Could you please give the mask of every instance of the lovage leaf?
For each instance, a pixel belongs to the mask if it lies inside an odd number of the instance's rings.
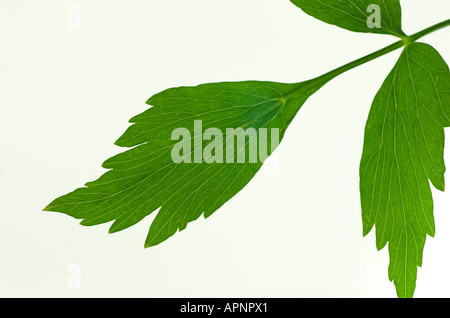
[[[439,190],[444,190],[444,177],[445,167],[443,158],[444,142],[444,127],[450,126],[450,75],[448,66],[435,49],[427,44],[413,43],[407,46],[393,69],[383,84],[375,98],[366,123],[364,145],[360,168],[360,187],[364,236],[376,225],[376,248],[381,249],[389,242],[390,263],[389,268],[389,279],[394,282],[399,297],[413,297],[417,273],[417,266],[421,266],[423,250],[427,234],[434,237],[435,231],[432,196],[429,181]]]
[[[300,8],[306,13],[322,21],[351,31],[394,35],[400,37],[404,36],[401,25],[401,8],[399,0],[291,0],[291,2]]]
[[[87,183],[86,187],[80,188],[53,201],[45,210],[61,212],[82,220],[82,225],[93,225],[113,221],[109,232],[116,232],[132,226],[157,209],[161,208],[152,223],[145,243],[146,247],[156,245],[170,237],[178,230],[183,230],[187,224],[202,215],[208,217],[246,185],[261,167],[265,154],[270,155],[277,144],[270,136],[278,134],[280,141],[289,124],[306,99],[323,85],[327,80],[318,79],[301,83],[291,84],[251,81],[204,84],[196,87],[182,87],[169,89],[155,95],[147,101],[151,108],[130,120],[133,125],[117,140],[116,145],[133,148],[104,161],[103,168],[111,169],[95,181]],[[244,142],[229,149],[235,149],[228,154],[227,142],[239,137],[225,135],[227,129],[242,128],[244,135],[253,129],[267,134],[248,135]],[[178,147],[180,137],[184,138],[182,147]],[[260,160],[251,160],[262,152]],[[278,132],[272,134],[273,128]]]

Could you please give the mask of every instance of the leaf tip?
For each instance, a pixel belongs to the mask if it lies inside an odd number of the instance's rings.
[[[90,226],[91,224],[90,225],[87,219],[83,219],[79,224],[83,226]]]
[[[430,230],[429,233],[427,233],[430,237],[434,238],[436,233],[434,225]]]
[[[164,239],[158,238],[155,236],[148,236],[144,244],[144,247],[145,249],[158,245],[167,239],[167,238]]]
[[[363,237],[366,237],[371,231],[373,227],[373,223],[372,225],[365,224],[363,227]]]
[[[158,243],[155,244],[150,241],[146,241],[144,245],[144,249],[147,249],[158,244]]]
[[[121,147],[126,147],[123,142],[123,138],[121,137],[115,141],[114,144],[115,145]]]
[[[153,105],[153,100],[154,96],[151,96],[153,97],[148,98],[146,102],[147,105]]]
[[[376,245],[377,250],[378,252],[382,250],[386,246],[387,242],[383,242],[379,240],[377,240]]]
[[[112,234],[118,232],[112,227],[114,226],[111,226],[108,231],[108,234]]]
[[[56,199],[54,200],[42,209],[42,211],[49,212],[56,212],[55,207],[55,201],[58,199]]]

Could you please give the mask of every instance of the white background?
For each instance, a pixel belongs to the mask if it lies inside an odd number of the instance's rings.
[[[109,224],[85,228],[69,216],[41,211],[50,201],[100,176],[104,171],[100,166],[104,160],[124,149],[112,145],[128,126],[128,119],[146,109],[145,101],[153,94],[170,87],[220,81],[257,80],[292,82],[307,80],[396,41],[390,36],[353,33],[321,22],[305,14],[287,0],[152,0],[90,1],[39,0],[2,0],[0,7],[0,103],[1,107],[0,204],[0,297],[395,297],[395,288],[387,278],[388,256],[387,248],[377,253],[373,231],[363,239],[358,182],[359,162],[362,150],[364,125],[374,96],[399,55],[398,51],[349,72],[332,81],[308,100],[292,123],[276,155],[244,189],[207,220],[201,218],[159,246],[143,249],[145,237],[154,214],[127,230],[109,236]],[[449,297],[450,273],[450,194],[434,191],[436,237],[426,239],[423,268],[419,269],[415,297]],[[446,0],[420,1],[403,1],[404,31],[410,34],[450,17],[450,2]],[[433,45],[450,63],[450,28],[428,36],[422,40]],[[81,9],[80,29],[69,28],[67,8],[72,3]],[[80,289],[69,286],[71,263],[80,269]],[[450,162],[450,142],[446,143],[446,163]]]

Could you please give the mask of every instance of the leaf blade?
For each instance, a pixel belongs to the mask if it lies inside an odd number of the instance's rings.
[[[381,0],[350,0],[346,1],[326,0],[290,0],[293,4],[300,8],[306,13],[322,21],[351,31],[369,33],[388,34],[400,37],[405,35],[402,30],[401,15],[401,8],[399,0],[391,0],[387,1]],[[373,5],[380,9],[379,14],[380,22],[379,27],[369,27],[367,21],[371,19]]]
[[[390,258],[389,278],[396,286],[399,297],[413,297],[417,275],[417,266],[421,266],[423,250],[427,234],[434,237],[435,229],[433,210],[433,203],[429,181],[438,189],[443,191],[445,166],[443,158],[444,140],[444,127],[450,126],[450,73],[446,63],[435,49],[423,43],[412,43],[405,48],[396,65],[386,79],[375,98],[366,125],[363,152],[360,167],[360,186],[363,226],[363,234],[367,235],[375,225],[377,248],[382,249],[388,242]]]
[[[109,231],[112,233],[126,229],[160,208],[150,227],[145,243],[145,247],[153,246],[162,242],[202,215],[208,217],[241,190],[253,177],[262,165],[262,161],[238,163],[239,148],[234,154],[234,163],[185,162],[175,163],[172,159],[172,150],[177,141],[170,139],[174,129],[185,128],[195,133],[196,120],[201,120],[203,125],[200,131],[205,132],[209,129],[219,129],[222,133],[228,128],[280,129],[279,136],[281,140],[289,124],[306,99],[329,80],[317,79],[301,83],[288,84],[252,81],[203,84],[195,87],[181,87],[168,89],[151,97],[147,102],[152,107],[131,119],[132,124],[116,142],[119,146],[132,148],[105,161],[102,166],[109,170],[98,179],[88,183],[83,187],[56,199],[45,208],[46,211],[61,212],[82,220],[80,224],[90,226],[113,221]],[[194,145],[189,151],[190,156],[199,148],[203,151],[206,145],[195,148],[196,136],[189,137],[189,143]],[[243,147],[247,159],[251,157],[250,149]],[[270,155],[272,148],[269,139],[266,152]],[[244,146],[252,141],[248,137]],[[227,141],[222,139],[222,146]],[[261,151],[258,143],[257,152]]]

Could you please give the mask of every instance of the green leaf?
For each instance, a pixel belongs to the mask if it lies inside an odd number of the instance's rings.
[[[306,0],[291,0],[291,2],[300,8],[306,13],[322,21],[351,31],[394,35],[400,37],[404,36],[401,25],[401,8],[399,0]]]
[[[327,80],[319,79],[296,84],[287,84],[254,81],[214,83],[191,87],[171,88],[155,95],[147,101],[151,108],[130,120],[133,124],[115,143],[121,147],[134,147],[105,161],[102,167],[111,169],[95,181],[87,183],[86,187],[80,188],[53,201],[45,210],[61,212],[82,220],[82,225],[93,225],[113,221],[109,232],[116,232],[132,226],[157,209],[161,207],[152,223],[145,243],[146,247],[153,246],[165,240],[203,214],[208,217],[244,187],[261,167],[263,159],[251,163],[251,138],[246,138],[246,161],[238,164],[238,156],[243,147],[234,150],[234,164],[227,161],[208,163],[205,158],[196,163],[194,154],[202,154],[213,142],[226,148],[226,139],[217,134],[207,142],[196,143],[196,139],[211,127],[225,134],[227,128],[253,128],[258,131],[262,128],[278,128],[280,141],[289,124],[306,99],[323,85]],[[192,133],[187,137],[189,148],[184,154],[186,162],[173,162],[172,151],[180,140],[172,140],[172,133],[178,128],[186,128]],[[195,122],[202,120],[202,131],[194,136]],[[267,154],[273,152],[271,138],[267,137]],[[219,148],[215,147],[209,154],[216,156]],[[256,153],[263,149],[258,142]],[[257,139],[264,141],[260,134]]]
[[[360,168],[360,187],[364,236],[376,225],[376,248],[381,249],[389,242],[390,263],[389,268],[389,279],[394,282],[399,297],[413,297],[417,273],[417,266],[421,266],[423,250],[427,234],[434,237],[435,231],[432,196],[429,181],[439,190],[444,190],[444,176],[445,168],[443,156],[444,146],[444,127],[450,126],[450,75],[448,66],[435,49],[424,43],[412,43],[405,48],[394,68],[386,79],[374,100],[365,129],[364,145]]]

